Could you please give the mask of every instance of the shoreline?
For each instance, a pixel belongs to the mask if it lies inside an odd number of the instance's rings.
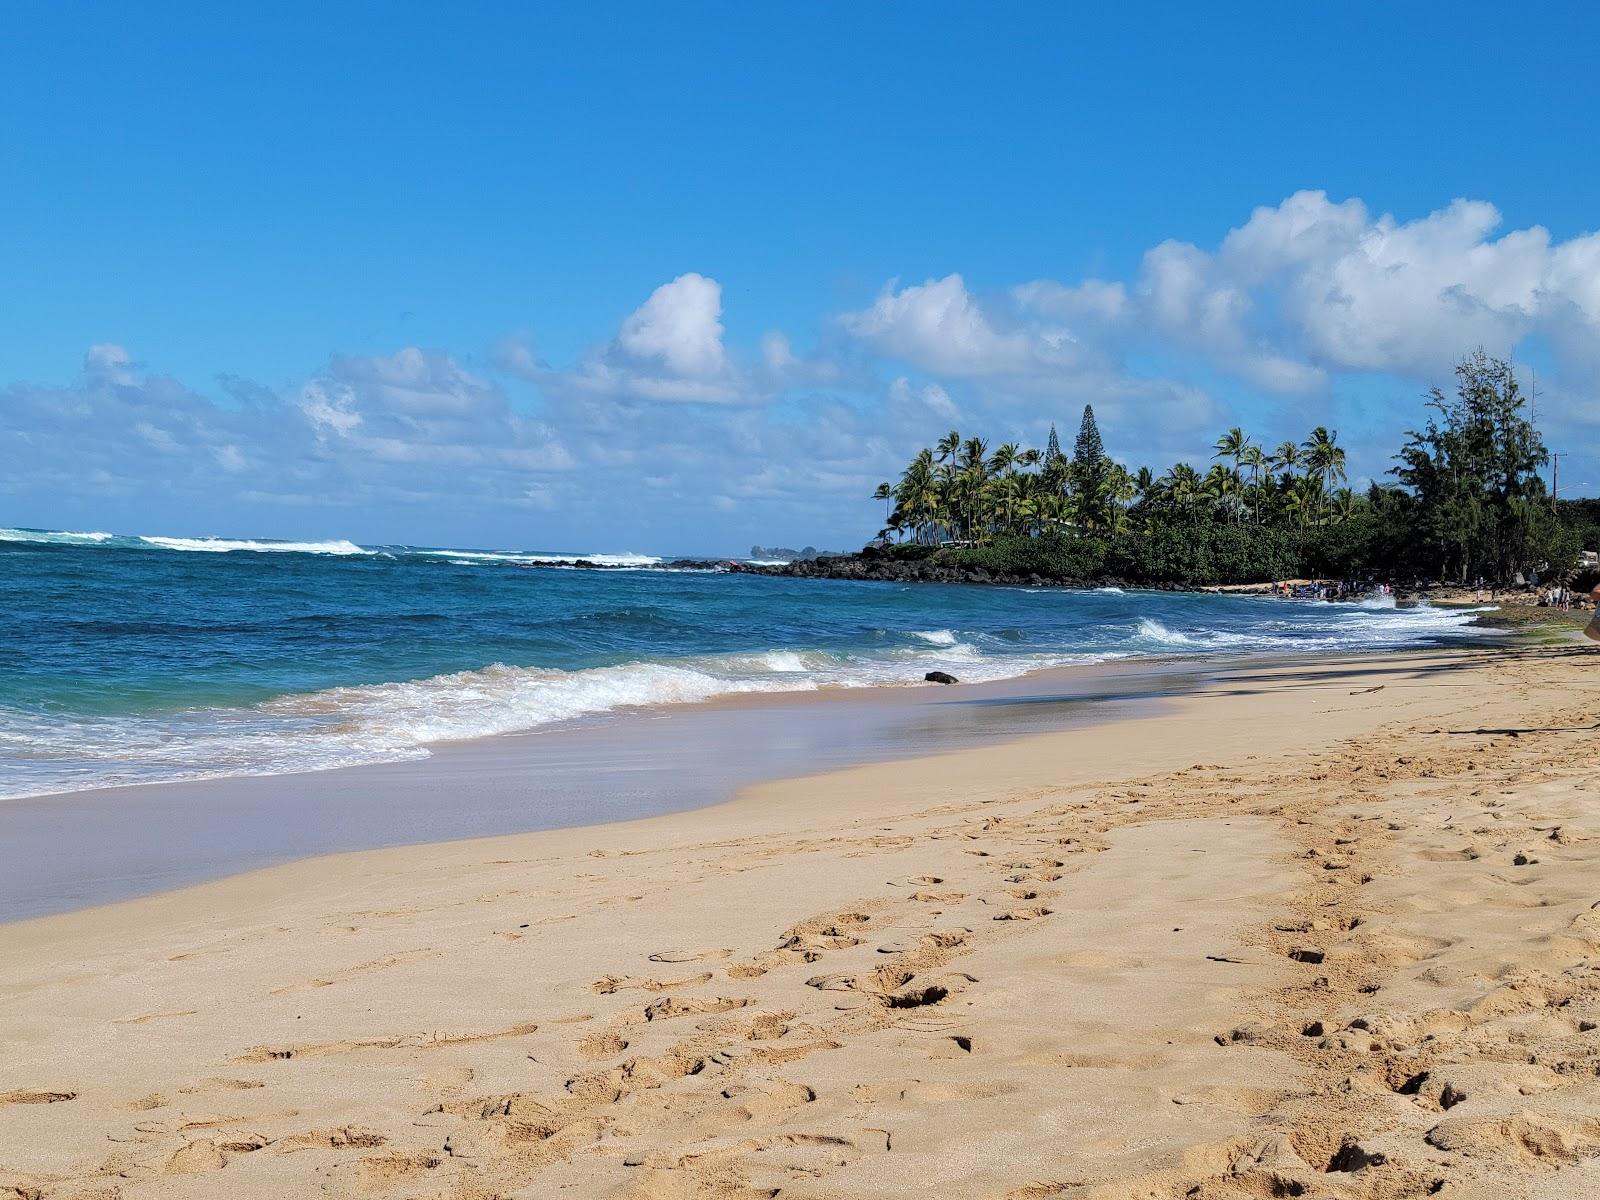
[[[931,684],[729,694],[698,702],[642,706],[548,728],[435,744],[427,757],[298,773],[152,782],[0,801],[0,924],[103,905],[295,861],[374,849],[594,826],[717,805],[753,785],[841,767],[1008,741],[1035,732],[1097,722],[1156,702],[1170,691],[1199,686],[1215,667],[1200,659],[1154,656],[1053,667],[951,688]],[[467,802],[441,807],[438,796],[453,791]]]
[[[1233,673],[1367,658],[1383,650],[1299,654],[1150,654],[1049,667],[951,688],[909,684],[724,694],[701,701],[629,707],[548,727],[435,744],[427,757],[303,772],[152,782],[14,798],[0,802],[0,925],[129,900],[296,861],[368,850],[594,826],[723,804],[748,787],[866,763],[904,760],[978,746],[998,746],[1039,733],[1153,714],[1164,699],[1206,687]],[[437,798],[448,791],[467,801],[441,807]],[[1406,653],[1450,652],[1443,646],[1417,645]]]
[[[0,991],[0,1191],[119,1197],[541,1195],[937,1194],[958,1197],[1313,1194],[1529,1196],[1557,1167],[1576,1196],[1596,1177],[1580,1115],[1600,1100],[1578,1018],[1600,1015],[1600,986],[1566,964],[1584,949],[1600,817],[1584,799],[1599,777],[1585,733],[1600,702],[1593,655],[1563,646],[1409,652],[1240,669],[1143,717],[758,785],[721,804],[632,822],[310,859],[104,908],[0,926],[9,973]],[[1562,1150],[1519,1158],[1520,1130]]]

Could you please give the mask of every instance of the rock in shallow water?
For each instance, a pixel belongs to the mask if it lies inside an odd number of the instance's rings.
[[[925,676],[925,681],[935,683],[948,685],[957,683],[958,681],[956,677],[946,672],[937,670],[928,672]]]

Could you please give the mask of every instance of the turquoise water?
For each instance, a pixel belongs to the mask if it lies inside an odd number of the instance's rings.
[[[1145,656],[1354,651],[1431,643],[1464,636],[1469,616],[1460,612],[1187,594],[835,582],[663,569],[647,555],[617,555],[608,572],[534,566],[542,559],[576,556],[518,552],[122,536],[0,529],[0,798],[191,778],[285,773],[422,757],[440,743],[625,713],[639,705],[703,701],[730,694],[911,683],[936,668],[969,680],[1002,678],[1049,666]]]

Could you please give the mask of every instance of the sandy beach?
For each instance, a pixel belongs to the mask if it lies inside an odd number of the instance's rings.
[[[721,805],[626,823],[322,857],[116,905],[0,926],[0,1197],[733,1197],[1218,1198],[1581,1197],[1600,1194],[1600,759],[1600,656],[1572,645],[1378,655],[1232,670],[1156,714],[752,787]]]

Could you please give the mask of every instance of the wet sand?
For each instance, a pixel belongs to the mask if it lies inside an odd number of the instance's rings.
[[[737,1197],[1220,1198],[1579,1197],[1600,1194],[1600,654],[1558,647],[1398,655],[1237,671],[1141,716],[746,788],[734,801],[645,820],[313,859],[122,904],[0,927],[0,1194],[34,1197]]]
[[[1135,714],[1161,697],[1192,689],[1241,664],[1223,666],[1178,661],[1101,664],[1056,670],[985,684],[857,689],[731,697],[709,703],[630,710],[532,733],[437,745],[427,759],[313,773],[136,786],[0,802],[0,922],[108,903],[311,856],[628,820],[719,803],[755,782],[990,743]]]

